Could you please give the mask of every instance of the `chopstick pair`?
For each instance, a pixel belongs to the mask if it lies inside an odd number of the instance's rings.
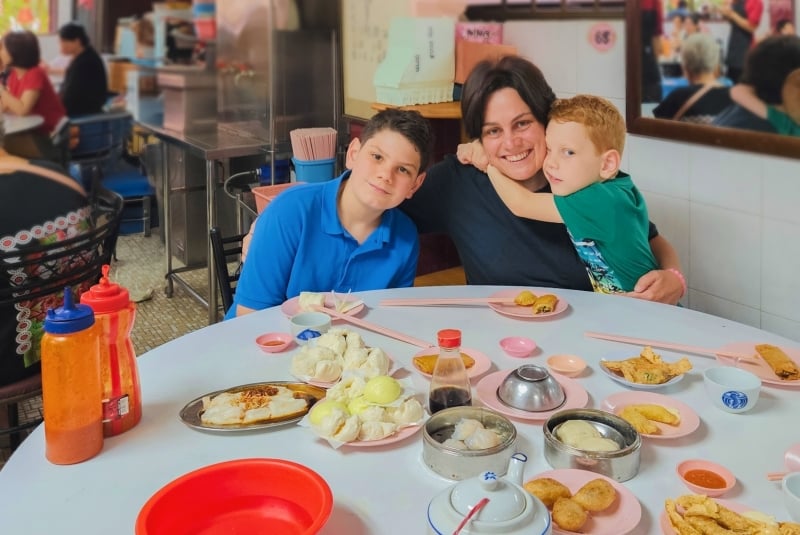
[[[493,297],[471,298],[407,298],[385,299],[379,301],[379,306],[431,306],[454,305],[487,305],[491,303],[498,304],[514,304],[514,296],[510,297]]]
[[[334,318],[339,319],[363,328],[404,342],[413,345],[423,348],[434,347],[435,345],[428,342],[405,334],[356,317],[345,314],[329,308],[316,305],[313,308],[314,310],[325,313]]]
[[[723,351],[698,346],[694,346],[654,340],[634,338],[625,336],[587,331],[583,334],[588,337],[631,344],[635,345],[648,346],[656,348],[688,353],[714,358],[718,356],[737,360],[748,361],[759,361],[756,357],[747,354]]]

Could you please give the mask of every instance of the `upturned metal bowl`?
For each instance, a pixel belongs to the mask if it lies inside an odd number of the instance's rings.
[[[538,412],[554,410],[562,405],[566,399],[564,390],[560,383],[554,379],[546,368],[530,364],[521,366],[510,373],[501,383],[497,390],[497,394],[499,401],[510,407],[525,411]]]

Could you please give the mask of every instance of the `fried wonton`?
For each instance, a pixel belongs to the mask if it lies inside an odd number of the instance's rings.
[[[641,384],[662,384],[692,369],[692,363],[685,357],[674,363],[663,361],[660,356],[653,351],[651,347],[646,346],[639,356],[619,361],[604,361],[603,364],[608,370],[620,375],[630,382]]]

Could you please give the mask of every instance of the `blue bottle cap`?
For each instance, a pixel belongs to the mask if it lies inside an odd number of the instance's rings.
[[[45,332],[55,334],[68,334],[84,330],[92,326],[95,322],[94,313],[90,306],[78,303],[74,303],[72,291],[70,287],[65,287],[64,294],[64,305],[55,309],[48,309],[44,323],[44,328]]]

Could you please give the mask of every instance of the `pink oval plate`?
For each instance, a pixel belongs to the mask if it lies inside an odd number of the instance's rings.
[[[482,401],[484,405],[506,416],[531,421],[541,421],[545,420],[555,413],[565,409],[584,408],[588,402],[588,392],[576,381],[567,377],[555,375],[551,376],[563,387],[566,397],[565,401],[561,406],[549,411],[535,412],[525,411],[507,406],[498,399],[497,390],[503,380],[512,370],[502,370],[490,374],[482,378],[475,387],[477,397]]]
[[[737,502],[718,498],[713,498],[714,501],[732,511],[741,514],[753,510],[752,508]],[[666,511],[662,508],[659,518],[659,522],[663,535],[678,535],[672,526],[667,515]],[[678,507],[679,513],[680,511],[680,507]]]
[[[574,495],[583,485],[594,479],[603,479],[612,485],[617,492],[617,499],[609,508],[603,511],[590,513],[589,518],[580,532],[586,535],[624,535],[629,533],[637,527],[640,521],[642,512],[640,503],[633,493],[624,486],[612,479],[597,473],[576,469],[557,469],[541,473],[527,480],[541,478],[551,478],[568,487]],[[553,522],[553,533],[569,535],[574,535],[574,532],[562,530]]]
[[[601,408],[618,415],[625,406],[636,404],[655,404],[677,410],[680,414],[680,423],[676,426],[654,422],[660,430],[660,434],[650,434],[640,433],[644,436],[656,439],[672,439],[685,436],[693,432],[699,427],[700,419],[696,412],[689,406],[668,396],[652,392],[623,391],[609,396],[601,402]]]
[[[403,440],[413,435],[421,429],[422,425],[417,425],[409,426],[402,428],[394,434],[383,439],[368,441],[360,441],[348,442],[342,446],[345,446],[361,448],[376,447],[395,443]]]
[[[735,359],[724,357],[717,355],[717,359],[722,365],[735,366],[753,373],[762,379],[763,383],[791,388],[800,388],[800,380],[783,380],[776,376],[772,369],[759,357],[754,361],[739,361],[737,366]],[[763,342],[736,342],[723,346],[717,350],[721,352],[742,353],[748,355],[757,355],[755,349],[755,345]],[[800,348],[781,346],[781,348],[798,367],[800,367]]]
[[[490,369],[492,365],[491,359],[485,354],[473,348],[462,347],[461,352],[473,358],[474,362],[473,366],[467,369],[467,374],[470,379],[480,376]],[[418,373],[430,379],[432,374],[428,374],[419,369],[414,363],[413,358],[427,355],[436,354],[437,348],[433,347],[420,350],[412,356],[411,367]]]
[[[543,319],[558,315],[567,310],[569,306],[568,302],[558,295],[558,301],[554,310],[548,313],[534,314],[531,306],[520,306],[515,304],[489,303],[489,307],[499,314],[514,318],[533,319]],[[490,297],[514,297],[519,294],[522,290],[504,290],[493,293]],[[546,293],[556,295],[549,289],[533,289],[534,295],[540,295]]]
[[[281,311],[286,317],[290,318],[300,312],[299,301],[299,296],[296,296],[285,301],[280,307]],[[348,311],[344,314],[353,316],[357,315],[365,308],[365,304],[361,302],[361,304]],[[332,297],[328,294],[326,294],[325,301],[325,306],[334,310],[334,303]],[[360,298],[354,295],[344,295],[342,299],[348,302],[353,302],[359,300]],[[342,321],[335,318],[332,318],[332,322]]]

